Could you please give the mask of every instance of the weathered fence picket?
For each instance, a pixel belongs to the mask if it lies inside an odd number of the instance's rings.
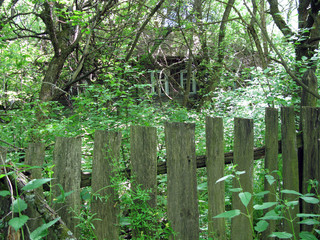
[[[81,138],[77,138],[57,137],[54,149],[53,158],[54,167],[53,182],[54,190],[53,188],[54,198],[52,199],[57,199],[58,196],[61,195],[61,191],[57,184],[61,185],[65,193],[72,192],[64,201],[63,203],[54,203],[55,208],[62,219],[73,233],[78,237],[80,235],[79,230],[80,229],[75,227],[79,224],[79,220],[74,217],[78,214],[79,216],[81,203],[80,196],[81,172]]]
[[[299,192],[299,180],[298,155],[296,135],[295,116],[293,107],[281,107],[281,119],[282,149],[283,171],[282,175],[283,177],[283,185],[284,189],[293,190]],[[289,201],[293,201],[297,200],[297,196],[292,194],[283,194],[285,199]],[[284,230],[289,233],[292,233],[291,225],[288,221],[284,221]],[[299,205],[297,205],[292,209],[290,209],[290,213],[291,217],[296,215],[299,211]],[[301,227],[297,224],[298,220],[297,218],[294,222],[294,231],[297,237],[299,235],[299,228]],[[286,217],[290,219],[290,216]]]
[[[150,200],[147,202],[151,208],[156,208],[157,204],[157,132],[155,127],[135,126],[131,126],[130,143],[130,157],[132,168],[132,175],[134,180],[132,188],[134,189],[138,187],[144,190],[150,191]],[[136,236],[141,236],[141,232],[151,237],[152,233],[147,229],[143,229],[139,230],[135,229],[132,234],[134,239],[138,237]],[[135,203],[139,205],[139,202]]]
[[[302,120],[303,144],[303,153],[302,174],[302,193],[304,194],[308,193],[308,182],[310,179],[313,180],[315,179],[319,181],[320,179],[320,152],[319,148],[320,134],[320,108],[302,107],[302,115],[304,116]],[[302,211],[305,213],[315,213],[319,212],[319,207],[315,204],[310,204],[303,201],[302,204]],[[303,230],[310,230],[312,226],[303,225]]]
[[[253,150],[254,146],[253,123],[253,119],[234,118],[234,164],[237,165],[236,170],[239,171],[244,171],[245,173],[240,175],[240,181],[241,187],[235,178],[233,186],[235,189],[240,187],[244,190],[242,191],[252,193],[253,191],[253,169],[254,165]],[[232,205],[233,209],[239,209],[243,214],[250,215],[250,219],[242,214],[232,219],[231,224],[231,240],[252,240],[253,235],[251,225],[253,208],[252,198],[247,207],[244,206],[239,197],[239,193],[235,191],[232,195]]]
[[[213,239],[226,240],[225,222],[224,218],[213,219],[213,217],[225,211],[225,185],[224,181],[217,183],[215,182],[224,176],[224,170],[225,166],[224,157],[224,133],[223,122],[222,118],[216,118],[206,117],[206,153],[207,161],[206,159],[207,173],[208,199],[208,235]]]
[[[134,184],[139,185],[142,189],[147,190],[151,190],[150,199],[148,203],[151,207],[155,208],[157,203],[157,139],[157,132],[155,127],[131,126],[130,143],[131,147],[130,152],[130,158],[132,166],[132,174],[135,180]]]
[[[42,177],[42,165],[44,164],[45,154],[45,144],[43,143],[30,143],[27,149],[25,157],[25,161],[26,165],[27,165],[38,167],[30,170],[31,175],[30,177],[34,179],[41,179]],[[36,209],[32,205],[28,207],[26,211],[26,215],[29,216],[28,225],[29,229],[31,232],[33,231],[37,228],[42,225],[43,222],[40,215]],[[35,189],[36,194],[37,194],[41,197],[43,197],[43,186],[38,187],[40,188]]]
[[[278,110],[274,108],[266,108],[265,113],[265,129],[266,127],[265,134],[265,158],[264,167],[269,173],[272,176],[276,179],[278,179],[278,174],[274,171],[278,170],[278,137],[279,131],[278,122],[279,124],[278,115]],[[272,186],[265,178],[264,187],[264,191],[270,191],[270,193],[264,196],[264,202],[276,202],[276,191],[275,182]],[[270,239],[269,235],[276,230],[276,221],[270,219],[268,228],[265,232],[264,230],[262,238],[264,240]],[[264,212],[270,211],[272,209],[266,209]]]
[[[114,175],[113,169],[119,158],[121,142],[121,133],[108,131],[99,130],[95,132],[94,141],[94,147],[92,167],[92,190],[93,198],[91,207],[96,219],[101,219],[101,220],[93,222],[95,227],[94,231],[97,239],[107,239],[114,240],[118,239],[120,231],[119,230],[119,210],[117,202],[116,203],[118,196],[116,191],[112,186],[111,179]]]
[[[199,215],[197,189],[196,164],[195,145],[195,124],[189,123],[165,123],[165,136],[167,156],[167,200],[168,218],[174,231],[177,235],[170,239],[183,240],[192,240],[199,239]]]

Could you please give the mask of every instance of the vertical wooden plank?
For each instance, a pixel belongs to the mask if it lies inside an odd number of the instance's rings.
[[[156,207],[157,181],[157,133],[156,128],[152,127],[138,126],[131,126],[131,133],[130,138],[131,152],[130,157],[132,165],[132,172],[135,178],[135,183],[142,186],[140,187],[145,190],[151,190],[151,198],[148,202],[151,207]]]
[[[245,174],[240,175],[240,180],[241,186],[244,192],[253,193],[253,185],[254,151],[254,142],[253,123],[253,119],[234,118],[234,162],[237,166],[236,171],[245,171]],[[252,230],[249,219],[242,215],[233,218],[231,222],[231,240],[252,240],[253,236]],[[232,203],[233,209],[239,209],[243,214],[248,214],[246,209],[240,200],[239,193],[232,193]],[[251,200],[248,206],[249,213],[252,217],[253,206]],[[239,186],[238,182],[234,180],[234,187],[238,188]]]
[[[225,211],[225,185],[224,181],[217,183],[216,182],[218,179],[224,176],[224,170],[225,166],[224,159],[224,133],[223,122],[222,118],[216,118],[206,117],[206,159],[207,173],[208,195],[208,236],[214,239],[226,240],[225,227],[225,218],[213,219],[213,217]]]
[[[42,177],[42,171],[41,166],[43,165],[45,156],[45,145],[42,143],[30,143],[26,151],[25,160],[25,164],[32,166],[36,166],[40,168],[30,169],[31,176],[29,176],[33,179],[41,179]],[[30,207],[29,205],[26,211],[26,215],[29,216],[28,225],[30,232],[34,231],[36,228],[40,227],[43,223],[42,219],[37,210],[31,205]],[[39,197],[43,198],[43,188],[42,186],[36,189],[35,188],[35,192]]]
[[[267,169],[272,176],[276,179],[279,177],[276,173],[272,173],[273,171],[278,170],[278,137],[279,129],[278,110],[275,108],[266,108],[265,113],[265,123],[266,127],[265,132],[265,149],[266,153],[265,158],[265,169]],[[264,185],[264,191],[270,191],[270,193],[264,196],[264,202],[276,202],[276,188],[273,184],[272,187],[265,178]],[[276,221],[270,219],[269,226],[267,230],[263,232],[263,236],[262,239],[271,239],[267,237],[272,233],[276,231]],[[266,210],[270,212],[270,209]]]
[[[56,184],[60,184],[63,188],[65,193],[72,191],[72,193],[68,196],[66,198],[64,203],[58,203],[54,205],[55,208],[58,212],[62,219],[73,233],[74,233],[76,237],[79,237],[79,229],[76,229],[76,225],[80,222],[74,218],[75,214],[71,209],[73,209],[79,215],[81,205],[80,194],[81,172],[81,138],[77,138],[57,137],[56,140],[53,156],[53,160],[54,166],[53,170],[54,172],[53,177],[55,178],[54,195],[55,198],[61,194],[60,190]]]
[[[282,148],[283,170],[283,185],[284,189],[293,190],[299,192],[299,183],[298,160],[298,156],[296,135],[295,116],[293,107],[281,107],[281,120]],[[292,194],[283,194],[283,198],[289,201],[297,200],[297,196]],[[294,218],[298,212],[299,214],[299,204],[293,208],[295,209],[290,209],[290,215]],[[286,220],[284,223],[284,229],[286,232],[293,233],[290,225]],[[299,226],[296,221],[294,225],[294,233],[298,238],[299,234]]]
[[[30,170],[31,176],[29,176],[33,179],[38,179],[42,178],[42,171],[41,166],[43,165],[45,156],[45,147],[44,143],[30,143],[26,151],[25,160],[26,165],[35,166],[40,167],[38,168],[32,169]],[[37,189],[38,194],[43,195],[43,188],[42,186],[38,188]]]
[[[94,197],[92,203],[92,211],[98,215],[94,217],[102,220],[94,222],[96,238],[98,239],[118,240],[119,236],[119,229],[118,222],[119,209],[116,202],[118,197],[116,192],[112,187],[108,187],[112,184],[111,178],[114,174],[113,173],[114,165],[119,158],[121,142],[121,133],[104,131],[100,130],[95,132],[94,145],[94,153],[92,169],[92,190],[93,194],[97,194],[103,198],[101,199]]]
[[[302,120],[303,146],[303,160],[302,169],[303,167],[302,176],[302,184],[301,182],[302,189],[302,193],[304,194],[308,193],[308,180],[312,179],[320,182],[320,176],[319,169],[320,165],[319,152],[320,125],[320,108],[302,107],[302,114],[301,112]],[[299,212],[308,213],[315,213],[319,212],[319,207],[315,204],[309,204],[302,200],[302,210]],[[304,231],[312,230],[312,226],[302,225]]]
[[[167,157],[168,200],[168,218],[172,225],[173,231],[178,234],[174,237],[172,235],[170,239],[181,240],[192,240],[199,239],[199,215],[197,193],[196,163],[195,146],[195,124],[189,123],[165,123],[165,134]]]

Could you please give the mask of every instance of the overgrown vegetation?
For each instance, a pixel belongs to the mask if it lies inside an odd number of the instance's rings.
[[[319,44],[320,25],[316,24],[320,8],[309,1],[299,1],[300,5],[290,0],[284,8],[276,1],[226,1],[172,0],[86,1],[49,1],[9,0],[0,2],[0,143],[7,151],[6,161],[2,158],[0,164],[0,203],[12,205],[0,213],[0,239],[8,236],[8,226],[28,234],[28,216],[23,213],[30,206],[24,199],[26,192],[48,184],[52,176],[52,154],[56,136],[82,137],[82,170],[89,173],[92,169],[93,137],[95,130],[102,129],[114,130],[122,132],[122,143],[119,173],[130,165],[129,125],[156,126],[158,134],[158,162],[165,161],[165,147],[163,126],[165,122],[196,122],[196,155],[205,155],[205,116],[223,117],[225,132],[225,152],[233,149],[233,117],[254,118],[255,147],[264,146],[264,107],[294,106],[297,114],[302,106],[317,106]],[[166,239],[172,231],[166,215],[166,175],[158,175],[158,209],[150,209],[147,204],[148,191],[134,191],[130,188],[131,182],[117,174],[114,183],[120,195],[119,203],[121,207],[120,225],[123,237],[130,237],[132,232],[148,229],[159,239]],[[254,199],[256,205],[252,227],[258,239],[267,219],[260,210],[275,206],[280,211],[269,216],[282,218],[284,211],[291,207],[280,196],[275,203],[265,203],[258,197],[263,188],[264,177],[270,176],[260,160],[255,163],[257,175],[253,193],[239,192],[245,206]],[[44,178],[28,183],[24,191],[19,192],[13,177],[17,172],[26,172],[29,167],[24,164],[25,150],[31,142],[43,142],[46,148],[45,164],[41,167]],[[94,239],[93,222],[97,220],[90,210],[90,202],[96,196],[89,187],[82,189],[82,202],[79,226],[83,239]],[[207,228],[207,180],[206,169],[198,169],[198,183],[201,238],[208,239]],[[33,239],[40,239],[49,233],[47,229],[60,219],[55,219],[45,223],[29,236]],[[298,216],[305,218],[301,223],[314,226],[312,232],[317,232],[319,214]],[[290,192],[305,201],[319,205],[319,193],[315,191],[312,195]],[[230,166],[226,166],[226,190],[232,189],[231,176],[237,179],[238,173]],[[299,238],[288,233],[274,233],[279,238]],[[227,210],[231,205],[231,195],[227,193],[225,197]],[[235,210],[222,216],[230,218],[240,213]],[[44,195],[49,203],[52,196],[50,191],[45,191]],[[192,81],[196,83],[197,93],[192,96]],[[306,233],[301,233],[300,239],[313,239]],[[315,180],[310,186],[313,190],[317,190],[317,184]],[[152,74],[159,76],[154,83],[151,78]],[[138,239],[148,239],[143,233]],[[271,183],[281,187],[281,178],[278,183]]]

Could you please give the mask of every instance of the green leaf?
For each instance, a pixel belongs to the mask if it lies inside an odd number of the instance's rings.
[[[235,210],[231,210],[220,214],[212,218],[232,218],[236,216],[240,215],[241,211],[240,213],[240,210],[236,209]]]
[[[301,221],[297,223],[299,223],[299,224],[314,225],[320,224],[320,222],[314,219],[306,219]]]
[[[252,195],[251,193],[247,192],[242,192],[244,193],[239,193],[239,197],[244,206],[247,207],[251,199]]]
[[[285,205],[290,207],[297,206],[299,203],[299,201],[288,201],[290,202],[286,202]]]
[[[301,196],[302,194],[298,192],[297,191],[284,189],[284,190],[281,191],[281,193],[290,194],[298,195]]]
[[[258,197],[263,196],[270,193],[270,191],[264,191],[254,194],[256,196],[260,196]]]
[[[9,225],[15,229],[16,232],[19,229],[28,221],[29,217],[25,215],[20,215],[22,216],[13,218],[9,221]]]
[[[58,196],[58,197],[53,200],[54,203],[62,203],[64,202],[66,197],[73,193],[75,191],[72,191],[68,192],[65,193],[63,191],[62,194]]]
[[[268,222],[264,220],[260,220],[256,225],[254,228],[257,232],[261,232],[265,231],[268,227],[269,223]]]
[[[222,181],[224,181],[230,178],[233,178],[235,176],[233,175],[227,175],[217,180],[216,183],[218,183]]]
[[[11,195],[9,191],[3,190],[4,191],[0,191],[0,196],[5,197]]]
[[[120,221],[119,222],[120,226],[126,226],[131,225],[131,219],[127,217],[120,217]]]
[[[14,213],[18,213],[24,211],[26,208],[27,210],[27,205],[25,201],[23,199],[19,198],[17,198],[12,204],[11,209]]]
[[[288,239],[292,237],[293,235],[289,233],[283,232],[273,232],[272,234],[267,237],[276,237],[284,239]]]
[[[261,205],[254,205],[253,209],[254,208],[256,210],[261,210],[269,208],[276,205],[278,203],[276,202],[266,202]]]
[[[299,213],[298,212],[297,217],[305,218],[306,217],[320,217],[320,215],[318,214],[311,214],[303,213]]]
[[[242,188],[231,188],[233,189],[229,189],[229,191],[234,192],[241,192],[242,190]]]
[[[266,178],[268,183],[270,184],[268,185],[271,185],[276,181],[274,177],[271,175],[265,175],[265,179]]]
[[[307,71],[309,69],[305,68],[299,68],[299,73],[303,73]]]
[[[319,199],[312,197],[299,197],[302,199],[306,202],[312,204],[318,204],[319,203]]]
[[[206,191],[207,189],[207,182],[202,182],[204,183],[199,184],[197,187],[198,190],[202,191]]]
[[[42,225],[33,231],[30,235],[30,239],[33,240],[40,240],[42,239],[47,235],[46,230],[56,223],[60,218],[57,218],[53,220],[48,223]]]
[[[27,191],[35,189],[52,180],[52,178],[45,178],[41,179],[34,179],[32,180],[28,183],[22,188],[25,191]]]
[[[278,214],[273,210],[272,210],[268,212],[262,217],[258,219],[262,220],[278,220],[284,218]]]
[[[312,233],[304,231],[303,231],[299,233],[299,237],[303,240],[317,240],[317,236],[316,238]]]

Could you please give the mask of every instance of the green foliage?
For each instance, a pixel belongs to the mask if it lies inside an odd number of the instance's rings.
[[[34,179],[28,183],[22,188],[23,192],[16,191],[17,196],[14,196],[13,188],[11,191],[4,190],[0,191],[0,197],[11,196],[12,201],[11,206],[11,210],[12,214],[11,218],[8,222],[9,226],[10,226],[17,231],[20,229],[22,230],[22,236],[23,234],[23,226],[27,225],[27,221],[29,220],[29,216],[22,214],[28,208],[28,204],[22,197],[26,191],[32,191],[42,186],[52,180],[51,178],[48,179],[44,178],[42,179]],[[60,219],[58,218],[46,224],[44,224],[35,230],[30,234],[30,239],[35,240],[41,239],[47,235],[47,229],[57,222]],[[17,172],[22,170],[12,170],[4,174],[0,177],[7,177],[7,181],[11,182],[8,176],[13,175]],[[0,167],[4,168],[13,167],[11,166],[7,166],[1,163]],[[13,183],[16,187],[17,182]],[[10,186],[14,186],[11,183]]]
[[[234,169],[232,174],[223,177],[217,180],[217,182],[224,181],[233,178],[240,184],[240,188],[233,189],[233,192],[239,192],[238,195],[248,214],[243,213],[237,209],[230,210],[213,217],[216,218],[232,218],[242,214],[248,218],[254,234],[254,239],[260,239],[258,235],[267,229],[269,224],[267,221],[271,221],[282,220],[287,221],[293,230],[293,222],[300,218],[304,219],[297,224],[305,224],[313,227],[312,232],[301,231],[298,237],[294,233],[282,232],[274,232],[268,237],[276,237],[280,239],[300,239],[304,240],[313,239],[317,239],[314,233],[319,231],[317,229],[320,225],[320,221],[319,223],[320,215],[318,214],[309,214],[299,213],[295,216],[290,216],[290,209],[299,203],[299,198],[309,204],[314,204],[320,206],[319,196],[317,188],[317,182],[313,180],[309,182],[313,185],[308,189],[317,192],[313,193],[302,194],[293,190],[284,189],[279,192],[297,196],[297,201],[288,201],[284,198],[280,198],[277,194],[275,202],[264,202],[261,204],[254,204],[253,207],[254,211],[269,210],[261,217],[252,220],[253,216],[249,213],[248,204],[253,201],[252,196],[263,196],[267,194],[271,194],[268,190],[260,193],[254,194],[242,191],[239,175],[244,172],[238,172]],[[271,186],[277,186],[277,182],[272,175],[266,175],[266,179]]]

